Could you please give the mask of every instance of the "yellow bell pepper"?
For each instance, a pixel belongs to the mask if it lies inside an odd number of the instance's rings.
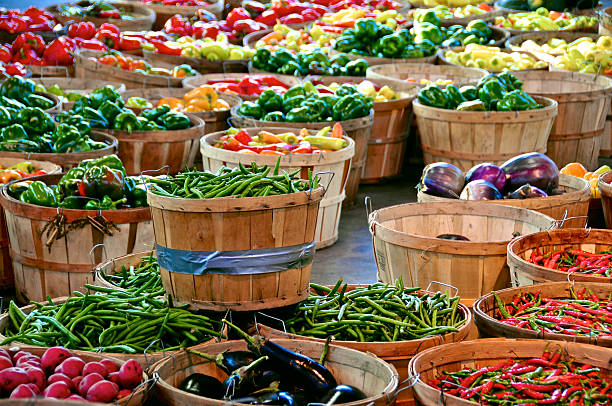
[[[212,86],[208,85],[203,85],[188,92],[184,97],[185,102],[190,103],[195,100],[197,100],[197,105],[201,107],[206,110],[212,110],[216,104],[218,99],[218,95]]]
[[[216,109],[221,110],[226,109],[230,109],[230,105],[224,100],[222,99],[218,99],[214,107]]]
[[[165,105],[169,105],[170,109],[175,110],[184,108],[184,104],[183,100],[177,98],[171,97],[164,97],[166,98],[161,98],[157,105],[158,106]]]

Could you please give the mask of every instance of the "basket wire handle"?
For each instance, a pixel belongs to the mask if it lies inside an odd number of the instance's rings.
[[[144,170],[140,172],[140,177],[143,184],[146,190],[148,190],[148,186],[144,179],[143,175],[146,173],[150,173],[162,171],[164,169],[166,169],[166,177],[169,177],[170,167],[169,165],[165,165],[157,169],[145,170]]]
[[[231,309],[227,309],[221,323],[220,332],[222,332],[225,328],[226,326],[225,319],[226,321],[229,317],[230,322],[234,323],[233,322]]]
[[[283,331],[285,336],[289,337],[289,335],[287,332],[285,323],[282,319],[272,316],[269,315],[262,312],[255,312],[254,315],[255,328],[257,333],[257,335],[261,335],[259,329],[258,330],[259,323],[257,319],[257,315],[259,314],[262,316],[278,321],[282,325]]]
[[[143,353],[147,367],[148,371],[152,365],[149,362],[147,354],[148,350],[155,344],[158,342],[160,342],[162,349],[162,357],[166,358],[165,357],[165,348],[161,339],[158,338],[154,340],[144,349]]]
[[[445,286],[451,289],[454,289],[455,292],[453,296],[452,295],[453,298],[457,296],[458,294],[458,288],[452,285],[434,280],[429,283],[426,289],[426,290],[431,292],[430,287],[431,289],[432,285],[440,285]]]
[[[394,394],[392,395],[386,395],[389,402],[390,403],[392,403],[397,397],[400,393],[404,391],[413,387],[417,382],[420,378],[420,373],[417,373],[414,375],[409,376],[398,384],[398,388]],[[405,384],[407,383],[406,387],[400,388],[399,387]]]
[[[108,255],[104,243],[100,243],[95,245],[90,249],[89,254],[90,261],[92,265],[92,267],[95,267],[96,264],[93,256],[95,249],[101,246],[103,249],[104,254],[105,256],[105,260],[108,260]]]
[[[324,197],[332,182],[334,178],[335,174],[333,171],[328,171],[319,171],[315,173],[313,179],[314,179],[320,175],[325,174],[329,174],[330,176],[329,180],[326,187],[325,186],[324,192],[322,197]],[[312,192],[312,187],[310,190],[310,195]],[[309,194],[309,198],[310,200],[310,196]]]
[[[134,395],[138,389],[144,385],[145,387],[146,385],[145,395],[145,399],[148,395],[148,394],[156,384],[159,379],[160,379],[158,374],[155,374],[155,375],[145,381],[141,383],[133,389],[131,394],[127,401],[124,404],[124,406],[130,406],[130,402],[134,396]],[[151,383],[151,385],[148,384]]]

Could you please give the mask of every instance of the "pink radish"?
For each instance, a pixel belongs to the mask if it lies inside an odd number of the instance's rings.
[[[19,350],[12,356],[13,361],[16,361],[23,356],[27,355],[29,356],[33,355],[30,353],[25,351]]]
[[[73,387],[73,383],[70,377],[69,377],[64,374],[60,373],[56,373],[50,376],[49,376],[47,380],[47,384],[51,384],[57,382],[65,382],[70,389],[74,388]]]
[[[85,366],[85,362],[81,358],[75,357],[69,357],[60,364],[55,368],[55,373],[62,373],[71,378],[73,378],[82,374],[83,368]]]
[[[51,398],[64,399],[70,396],[71,392],[70,388],[66,382],[57,381],[53,383],[47,387],[44,391],[42,395],[45,398]]]
[[[91,373],[83,378],[80,383],[78,387],[78,393],[82,396],[86,396],[90,387],[94,385],[96,383],[104,380],[104,377],[97,373]]]
[[[41,358],[41,362],[43,369],[49,373],[50,372],[54,371],[56,367],[66,359],[72,356],[72,353],[67,349],[63,347],[51,347],[45,351]]]
[[[121,390],[120,390],[117,396],[118,400],[119,399],[130,396],[132,394],[132,390],[130,389],[123,389]]]
[[[29,387],[30,387],[35,394],[39,394],[41,391],[37,385],[33,383],[30,383],[26,385]]]
[[[30,383],[30,379],[24,369],[16,367],[11,367],[0,371],[0,388],[4,392],[9,393],[15,388],[21,384],[25,384]]]
[[[86,398],[88,401],[106,403],[113,401],[117,397],[118,391],[118,386],[110,381],[103,380],[95,383],[94,385],[89,388]]]
[[[4,357],[0,357],[0,370],[5,370],[3,369],[9,368],[13,366],[13,363],[8,359]]]
[[[26,366],[24,369],[31,383],[35,384],[39,388],[39,392],[45,389],[46,383],[46,376],[43,370],[37,367]]]
[[[6,349],[2,348],[0,348],[0,356],[11,359],[12,361],[12,358],[10,354]]]
[[[83,376],[85,376],[92,373],[97,373],[101,375],[102,377],[106,377],[108,374],[107,368],[100,362],[91,361],[93,362],[88,362],[84,367],[82,372]]]
[[[25,384],[20,384],[12,391],[9,397],[10,398],[32,398],[36,396],[36,394],[29,385]]]
[[[103,359],[99,361],[101,364],[105,366],[105,367],[109,374],[110,373],[114,372],[119,371],[119,367],[112,361],[108,359]]]
[[[142,368],[138,362],[134,359],[130,359],[123,364],[120,368],[119,373],[119,379],[122,387],[127,388],[133,388],[137,386],[142,380],[142,376],[143,372]]]
[[[75,394],[73,394],[67,398],[65,399],[68,400],[83,401],[87,400],[85,399],[79,395]]]
[[[81,381],[83,380],[84,376],[79,376],[72,378],[73,386],[76,390],[77,389]]]
[[[112,382],[118,385],[121,385],[119,372],[113,372],[108,374],[107,379]]]

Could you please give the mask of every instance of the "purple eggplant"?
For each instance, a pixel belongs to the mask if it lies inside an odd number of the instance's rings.
[[[466,237],[461,235],[455,234],[441,234],[435,237],[437,238],[449,240],[460,241],[471,241]]]
[[[464,176],[461,170],[454,165],[443,162],[439,162],[427,165],[424,169],[418,188],[423,192],[431,195],[450,198],[459,198],[459,195],[465,183]]]
[[[517,156],[507,161],[501,165],[501,169],[507,174],[507,182],[506,187],[508,191],[513,191],[526,184],[530,185],[543,190],[551,190],[557,187],[559,179],[559,171],[556,165],[550,158],[543,154],[534,152],[535,153],[528,153]]]
[[[499,191],[503,190],[506,184],[506,173],[499,167],[491,163],[483,163],[477,165],[473,167],[466,173],[465,180],[466,183],[477,180],[484,180],[489,182],[493,184]]]
[[[507,196],[510,199],[524,199],[540,197],[546,197],[549,195],[542,190],[536,187],[529,184],[525,184]]]
[[[502,195],[500,191],[491,183],[485,180],[475,180],[468,183],[464,188],[460,195],[460,199],[465,200],[497,200],[502,199]]]

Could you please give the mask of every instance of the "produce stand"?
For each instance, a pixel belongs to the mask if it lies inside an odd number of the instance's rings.
[[[183,80],[183,86],[187,89],[192,89],[208,83],[209,80],[234,79],[241,79],[248,75],[244,73],[220,73],[218,74],[207,74],[189,78]],[[286,75],[278,75],[267,72],[266,76],[270,76],[278,79],[285,84],[289,88],[299,83],[299,78],[295,77],[283,77]],[[244,95],[240,94],[238,95],[242,100],[249,101],[255,101],[260,95]]]
[[[49,6],[45,9],[54,16],[59,23],[66,24],[69,22],[78,22],[89,21],[99,26],[105,23],[112,23],[123,30],[139,31],[150,30],[155,20],[155,12],[142,5],[132,1],[114,1],[113,5],[120,10],[128,13],[134,18],[126,19],[115,19],[92,17],[66,16],[60,12],[59,7],[69,3]]]
[[[145,50],[143,52],[144,59],[154,65],[158,65],[163,67],[170,66],[172,67],[183,64],[187,64],[191,66],[199,72],[203,74],[247,72],[248,66],[248,60],[241,59],[239,60],[216,60],[212,61],[204,57],[199,58],[195,58],[173,55],[163,54]]]
[[[96,89],[104,86],[109,85],[121,93],[126,90],[125,85],[118,82],[112,82],[90,78],[84,79],[71,78],[55,77],[51,78],[45,77],[36,77],[31,79],[36,83],[48,88],[56,85],[66,92],[74,92],[85,95],[90,93]],[[75,103],[64,100],[62,103],[62,110],[70,110]]]

